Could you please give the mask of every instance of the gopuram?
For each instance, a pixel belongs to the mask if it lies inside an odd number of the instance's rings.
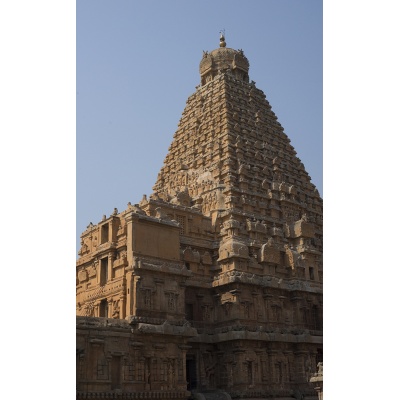
[[[119,212],[115,210],[95,225],[91,223],[82,234],[76,273],[76,297],[77,317],[76,364],[77,398],[82,399],[227,399],[317,399],[317,394],[310,380],[322,359],[322,200],[262,91],[249,78],[249,62],[243,51],[226,47],[225,37],[221,35],[219,48],[203,54],[200,64],[200,83],[194,94],[189,97],[151,195]]]

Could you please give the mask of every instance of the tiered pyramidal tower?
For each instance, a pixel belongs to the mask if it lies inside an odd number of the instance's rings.
[[[211,217],[215,228],[218,232],[221,226],[216,226],[217,219],[221,224],[235,218],[242,222],[259,222],[257,231],[266,233],[256,237],[261,240],[277,237],[277,242],[287,244],[291,247],[310,244],[311,240],[295,240],[289,233],[284,240],[279,239],[293,222],[302,220],[317,229],[312,235],[314,247],[321,251],[322,201],[284,131],[263,92],[256,88],[254,81],[249,83],[249,63],[242,50],[235,50],[226,47],[225,39],[221,35],[219,48],[209,53],[204,51],[200,66],[201,84],[188,100],[177,130],[155,185],[153,197],[169,202],[197,207],[204,215]],[[250,239],[246,232],[243,240]]]
[[[78,393],[99,393],[116,390],[146,394],[148,398],[157,398],[159,392],[169,392],[174,399],[189,396],[188,390],[207,393],[217,389],[234,398],[281,397],[315,394],[308,382],[322,356],[322,201],[265,96],[249,78],[249,63],[242,50],[228,49],[222,34],[219,49],[204,53],[200,65],[201,83],[189,98],[151,196],[119,213],[115,211],[96,225],[91,224],[82,235],[82,246],[77,264],[77,309],[78,319]],[[101,335],[101,345],[93,346],[87,336]],[[92,370],[96,361],[103,369]],[[104,325],[105,318],[114,322]]]

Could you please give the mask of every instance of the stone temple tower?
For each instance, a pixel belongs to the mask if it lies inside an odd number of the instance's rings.
[[[99,396],[106,392],[122,392],[129,398],[142,395],[148,398],[187,398],[191,391],[194,396],[237,398],[286,397],[316,396],[309,380],[322,358],[322,200],[262,91],[249,78],[249,63],[243,51],[226,47],[225,37],[221,35],[219,48],[203,54],[200,64],[200,84],[189,98],[151,194],[119,214],[117,210],[96,225],[92,225],[81,235],[82,245],[77,263],[77,396]]]

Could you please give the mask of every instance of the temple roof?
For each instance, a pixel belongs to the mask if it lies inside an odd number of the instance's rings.
[[[248,76],[249,66],[249,62],[242,50],[236,50],[226,47],[225,37],[221,34],[220,41],[220,47],[211,51],[211,52],[204,51],[202,61],[201,59],[199,69],[203,84],[205,81],[205,77],[211,74],[214,77],[220,71],[224,71],[229,69],[233,70],[237,69],[243,72],[244,76]]]

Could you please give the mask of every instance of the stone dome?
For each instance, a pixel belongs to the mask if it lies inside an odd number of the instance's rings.
[[[203,85],[214,79],[214,78],[219,72],[230,71],[238,79],[248,82],[249,78],[248,74],[249,68],[249,62],[242,50],[236,50],[226,47],[225,39],[223,35],[220,36],[220,47],[210,52],[203,52],[203,56],[199,67],[201,78],[201,85]]]

